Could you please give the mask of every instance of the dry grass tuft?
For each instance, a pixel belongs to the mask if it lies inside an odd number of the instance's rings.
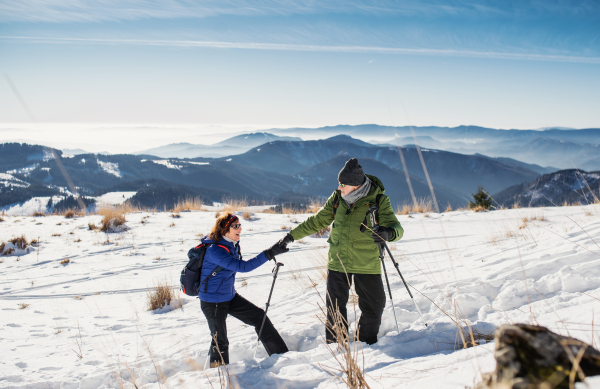
[[[326,322],[326,326],[334,334],[335,343],[326,344],[325,346],[334,358],[335,366],[327,366],[323,364],[319,364],[323,369],[333,377],[338,379],[349,388],[356,389],[371,389],[366,380],[364,355],[361,343],[357,341],[360,329],[357,324],[354,333],[355,341],[351,343],[346,326],[346,320],[337,307],[329,312],[333,319],[333,323]],[[334,370],[341,373],[336,374],[331,370]]]
[[[317,213],[322,207],[323,206],[322,202],[315,200],[311,200],[311,202],[307,205],[306,210],[309,213]]]
[[[332,229],[328,226],[313,234],[312,237],[320,238],[323,237],[329,236],[329,234],[331,230]]]
[[[230,199],[228,200],[224,200],[225,203],[222,212],[228,212],[232,213],[240,211],[242,211],[249,206],[247,200],[242,200]]]
[[[429,213],[433,212],[433,203],[431,199],[419,198],[416,202],[411,205],[407,204],[403,204],[402,206],[398,206],[397,209],[396,214],[401,215],[406,215],[410,213]]]
[[[484,207],[480,205],[478,205],[471,209],[475,212],[487,212],[488,210]]]
[[[147,300],[148,310],[154,310],[159,309],[172,304],[175,309],[181,308],[182,302],[180,296],[175,294],[169,285],[165,281],[164,283],[160,283],[153,289],[148,291],[147,296]]]
[[[116,228],[123,225],[126,221],[125,217],[125,213],[123,209],[117,208],[104,208],[99,211],[99,214],[103,215],[103,218],[101,222],[100,230],[103,232],[112,232]]]
[[[31,304],[21,303],[17,306],[19,306],[19,309],[24,309],[26,308]]]
[[[175,218],[179,218],[182,216],[178,213],[173,213],[172,212],[171,217]]]
[[[88,226],[89,230],[93,230],[92,231],[97,229],[98,228],[94,223],[90,222],[89,221]]]
[[[291,227],[287,226],[282,226],[281,229],[284,230],[291,230]]]
[[[55,233],[50,236],[55,237],[59,237],[62,235],[58,233]]]
[[[449,203],[445,211],[446,212],[451,212],[453,210],[451,205]]]
[[[188,212],[194,210],[202,210],[203,203],[202,202],[200,198],[187,198],[184,200],[178,200],[177,204],[174,206],[173,211],[175,213],[184,212]]]
[[[76,215],[74,210],[70,209],[66,210],[63,214],[65,218],[74,218],[75,216]]]
[[[175,225],[175,223],[173,222],[168,226],[170,227],[174,227]]]
[[[0,245],[0,255],[4,255],[3,254],[5,247],[5,242],[1,242]]]
[[[19,236],[21,237],[16,237],[8,241],[20,249],[25,249],[29,244],[29,243],[24,235]]]
[[[30,243],[30,246],[37,247],[38,247],[40,243],[37,239],[33,239]]]
[[[70,263],[70,259],[68,258],[63,259],[61,262],[60,260],[60,264],[64,265],[68,265],[66,264]]]
[[[4,222],[4,220],[1,216],[0,218],[0,222]]]
[[[243,219],[251,221],[252,219],[253,221],[252,214],[250,211],[247,210],[243,212],[242,217]]]
[[[34,217],[45,217],[46,215],[45,213],[41,212],[35,212],[31,215]]]

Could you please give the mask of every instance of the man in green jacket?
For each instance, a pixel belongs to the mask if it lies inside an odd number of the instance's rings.
[[[396,217],[388,197],[384,195],[384,186],[376,176],[365,175],[356,158],[348,160],[338,176],[339,186],[319,211],[292,230],[281,242],[286,244],[312,234],[328,226],[333,222],[329,242],[327,289],[327,309],[326,342],[334,342],[335,338],[331,330],[333,323],[332,312],[338,308],[345,321],[347,331],[347,305],[351,283],[354,278],[359,307],[362,313],[359,322],[359,340],[371,344],[377,343],[377,337],[386,300],[381,274],[378,245],[384,241],[397,241],[403,236],[403,230]],[[377,202],[379,207],[378,226],[374,228],[376,233],[372,232],[372,225],[367,213],[370,207],[376,206]]]

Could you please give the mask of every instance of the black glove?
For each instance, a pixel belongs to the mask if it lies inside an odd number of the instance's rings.
[[[278,242],[281,243],[282,243],[286,245],[290,243],[294,242],[294,239],[290,233],[287,233],[287,234],[283,239]]]
[[[277,255],[288,252],[290,250],[286,247],[286,243],[282,242],[286,239],[284,238],[275,244],[270,248],[264,251],[265,254],[269,260],[274,260],[276,255]]]
[[[394,238],[395,234],[393,229],[384,227],[382,226],[376,226],[373,230],[372,237],[375,243],[382,243],[386,241],[392,240]]]

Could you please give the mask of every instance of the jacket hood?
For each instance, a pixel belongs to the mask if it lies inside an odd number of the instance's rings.
[[[371,181],[372,182],[371,184],[372,188],[371,191],[373,191],[373,187],[377,187],[380,189],[381,193],[385,193],[385,189],[383,184],[380,179],[379,179],[376,177],[371,175],[365,174]]]
[[[205,244],[211,244],[216,243],[211,239],[210,239],[208,235],[207,235],[202,238],[201,237],[201,242]]]

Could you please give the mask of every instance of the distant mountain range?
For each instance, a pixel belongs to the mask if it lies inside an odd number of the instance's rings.
[[[403,156],[410,182],[417,197],[431,197],[430,192],[417,148],[374,145],[346,135],[338,135],[327,139],[310,141],[292,140],[269,141],[240,154],[217,158],[162,158],[151,155],[101,155],[97,154],[63,155],[62,163],[80,193],[89,196],[114,191],[135,191],[139,193],[130,200],[139,205],[158,208],[171,206],[178,198],[199,197],[205,202],[244,197],[250,201],[306,202],[315,197],[328,197],[337,186],[337,175],[347,159],[354,156],[363,164],[365,172],[379,177],[387,188],[386,192],[394,205],[410,202],[411,197],[402,162]],[[492,194],[510,186],[534,180],[547,170],[543,167],[507,158],[492,158],[482,155],[469,155],[423,148],[421,152],[439,204],[457,206],[464,205],[480,183]],[[28,197],[55,194],[65,190],[67,183],[49,149],[45,147],[14,143],[1,145],[0,172],[6,172],[6,180],[0,182],[2,204],[13,200],[21,202]],[[222,143],[234,146],[245,143],[245,139],[238,136]]]
[[[501,191],[493,196],[494,200],[499,204],[505,206],[511,206],[516,203],[522,206],[547,206],[582,203],[583,205],[596,203],[600,197],[600,171],[590,172],[574,169],[568,169],[555,172],[549,174],[545,174],[538,178],[527,183],[518,184],[505,189]]]
[[[293,135],[308,138],[326,138],[336,135],[343,134],[364,140],[399,146],[417,143],[423,147],[465,154],[478,153],[493,157],[508,157],[532,164],[560,168],[584,168],[588,170],[600,170],[600,128],[578,129],[551,128],[540,130],[503,130],[474,126],[442,127],[429,126],[417,127],[398,127],[368,124],[352,126],[348,125],[314,128],[268,129],[267,132],[279,135]],[[412,129],[417,139],[415,143]]]
[[[272,172],[294,176],[302,176],[307,171],[312,172],[321,179],[327,172],[308,169],[340,155],[362,159],[367,158],[380,162],[389,168],[402,173],[403,168],[398,147],[377,146],[357,140],[345,135],[339,135],[328,139],[298,142],[284,141],[271,142],[252,149],[246,153],[220,159]],[[441,185],[454,192],[454,195],[460,198],[469,198],[480,183],[492,193],[494,193],[516,183],[528,182],[540,175],[521,162],[506,158],[501,161],[481,155],[466,155],[438,150],[422,149],[423,158],[429,174],[434,184]],[[408,173],[422,180],[426,178],[416,147],[402,148]],[[342,165],[335,171],[336,175]],[[544,170],[538,166],[537,170]]]
[[[220,157],[244,153],[252,148],[268,142],[279,140],[301,141],[302,139],[298,137],[283,136],[279,136],[268,133],[259,132],[254,133],[239,135],[218,143],[211,145],[203,145],[184,143],[171,144],[164,146],[150,149],[136,153],[137,154],[152,155],[164,158],[186,158],[207,157],[211,158]]]

